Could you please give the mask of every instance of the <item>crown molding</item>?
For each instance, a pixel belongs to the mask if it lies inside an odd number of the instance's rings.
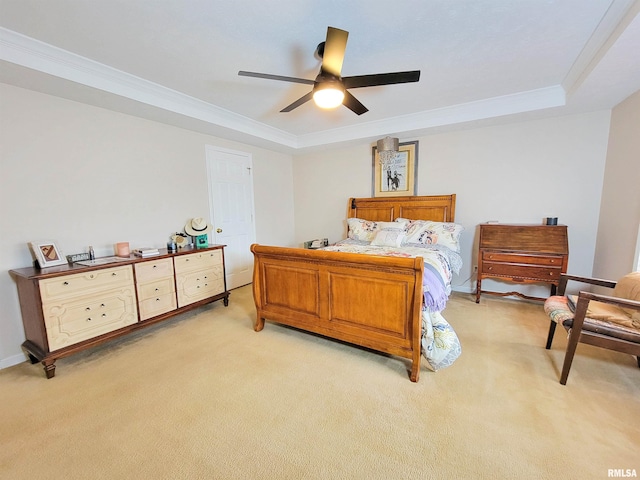
[[[577,90],[614,44],[623,32],[640,12],[640,0],[613,0],[606,12],[573,64],[563,81],[562,86],[569,96]]]
[[[296,150],[369,138],[388,134],[392,132],[415,132],[444,126],[561,106],[566,104],[565,89],[559,85],[456,105],[377,121],[369,122],[298,136],[285,132],[152,82],[12,31],[0,27],[0,59],[18,65],[152,106],[208,124],[221,127],[284,147]]]
[[[104,91],[199,120],[227,128],[283,145],[296,148],[297,142],[296,136],[253,120],[155,83],[141,78],[4,28],[0,28],[0,59],[12,63],[67,80]]]
[[[304,148],[342,142],[353,139],[388,135],[392,133],[411,132],[481,120],[563,106],[567,103],[564,89],[559,85],[481,100],[392,118],[358,125],[354,125],[300,136],[298,144],[299,148]]]

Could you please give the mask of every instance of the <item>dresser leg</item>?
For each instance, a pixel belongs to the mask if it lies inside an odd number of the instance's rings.
[[[477,303],[477,305],[480,301],[481,291],[481,281],[478,277],[477,283],[476,294],[476,298],[475,303]]]
[[[258,315],[254,324],[254,330],[257,332],[261,331],[264,327],[265,322],[265,318],[261,318],[258,313]]]
[[[47,379],[53,378],[55,375],[55,370],[56,368],[55,364],[55,360],[51,361],[43,361],[44,369]]]

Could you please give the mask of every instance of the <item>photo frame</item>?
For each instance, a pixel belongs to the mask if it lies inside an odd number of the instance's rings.
[[[41,241],[37,242],[30,242],[29,245],[37,260],[40,268],[44,268],[54,266],[63,265],[68,263],[66,258],[61,251],[53,241]]]
[[[391,160],[383,166],[377,151],[377,146],[372,146],[372,197],[400,196],[412,196],[417,195],[418,149],[418,141],[411,141],[399,143],[399,150]]]

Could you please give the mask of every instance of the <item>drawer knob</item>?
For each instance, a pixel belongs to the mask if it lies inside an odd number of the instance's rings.
[[[159,301],[161,300],[158,298],[156,298],[157,303]]]
[[[549,272],[549,275],[552,276],[553,276],[553,272]]]
[[[92,319],[93,318],[89,317],[85,320],[88,322],[92,321]]]
[[[90,307],[86,307],[85,311],[89,311],[92,309]]]
[[[66,281],[64,281],[63,284],[63,285],[67,286],[65,285],[69,285],[70,284]]]
[[[488,267],[488,269],[490,272],[493,268],[494,267]]]
[[[489,255],[488,259],[489,257],[489,259],[493,259],[493,255]]]
[[[117,273],[113,272],[112,271],[112,276],[117,276]]]
[[[155,290],[156,292],[159,291],[159,288],[156,288]]]
[[[551,259],[550,263],[555,263],[555,260],[553,259]]]
[[[103,313],[102,316],[103,318],[107,316],[106,313]]]
[[[103,303],[100,305],[103,309],[105,306],[105,304]]]
[[[153,265],[154,270],[156,267],[157,269],[157,265]]]

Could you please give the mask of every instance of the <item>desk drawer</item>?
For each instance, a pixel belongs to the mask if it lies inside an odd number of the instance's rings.
[[[532,265],[512,264],[504,263],[484,262],[482,268],[482,274],[489,276],[497,276],[509,278],[517,278],[537,280],[545,282],[551,282],[558,281],[562,270],[560,266],[556,267],[548,267]]]
[[[484,251],[482,254],[482,258],[484,262],[500,262],[549,266],[562,266],[563,260],[562,256],[543,254],[537,255],[507,252]]]

